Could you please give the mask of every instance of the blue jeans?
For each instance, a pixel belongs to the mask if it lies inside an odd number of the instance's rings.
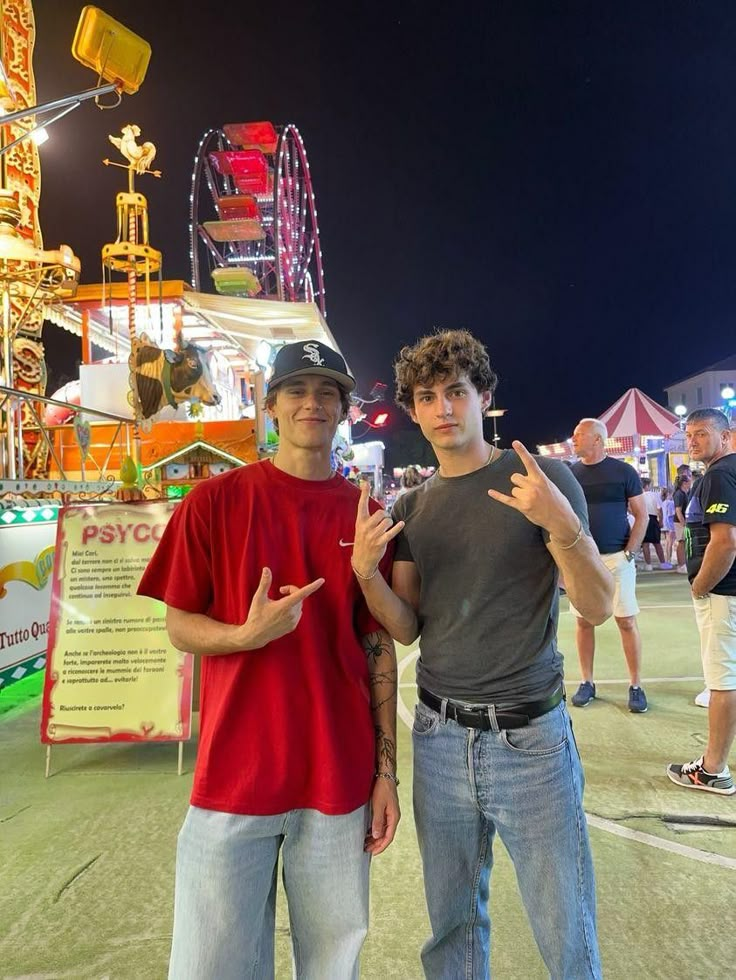
[[[490,919],[488,911],[493,840],[497,830],[512,859],[522,897],[539,950],[554,980],[601,977],[596,931],[594,875],[582,799],[584,779],[565,703],[520,729],[499,730],[491,710],[493,729],[486,732],[462,727],[419,702],[416,708],[413,736],[414,758],[414,807],[432,935],[422,949],[422,963],[428,980],[485,980],[490,970]]]
[[[306,980],[358,980],[359,956],[368,927],[369,857],[363,848],[370,813],[367,805],[347,815],[329,816],[308,808],[270,816],[245,816],[190,807],[178,838],[173,939],[168,980],[268,980],[274,976],[274,940],[278,852],[283,847],[283,880],[288,902],[295,978]]]

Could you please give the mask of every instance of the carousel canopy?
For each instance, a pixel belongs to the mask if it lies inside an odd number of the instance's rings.
[[[138,333],[145,331],[157,343],[165,347],[173,343],[174,310],[180,311],[184,340],[216,349],[227,359],[236,375],[256,368],[256,353],[260,343],[265,341],[274,346],[304,340],[317,340],[338,351],[339,347],[317,305],[312,302],[290,302],[259,298],[251,299],[196,292],[182,281],[169,280],[161,282],[159,310],[159,287],[154,285],[150,311],[140,308],[138,312]],[[101,283],[78,286],[75,298],[46,307],[45,315],[50,322],[80,336],[83,332],[83,313],[87,314],[87,330],[92,343],[122,360],[127,359],[130,349],[127,284],[115,282],[104,296]],[[139,301],[143,303],[142,289]]]
[[[610,439],[639,436],[644,437],[668,437],[679,430],[678,418],[637,388],[630,388],[609,409],[599,416],[600,421],[606,425]]]

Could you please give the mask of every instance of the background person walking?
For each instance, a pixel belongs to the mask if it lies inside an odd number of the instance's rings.
[[[664,541],[663,548],[666,560],[669,564],[670,568],[674,567],[676,559],[675,551],[674,526],[674,505],[671,493],[668,487],[662,487],[661,492],[662,534]]]
[[[666,558],[661,542],[662,528],[662,500],[660,494],[652,488],[652,482],[650,478],[646,477],[641,480],[644,498],[648,516],[648,524],[642,544],[642,550],[645,563],[644,567],[646,571],[652,571],[651,550],[653,546],[659,561],[659,567],[664,570],[669,570],[673,567]]]
[[[685,514],[688,501],[688,497],[692,484],[692,478],[689,468],[680,473],[679,471],[674,483],[673,500],[675,512],[675,534],[677,573],[687,575],[687,567],[685,559],[685,547],[684,540],[686,519]]]

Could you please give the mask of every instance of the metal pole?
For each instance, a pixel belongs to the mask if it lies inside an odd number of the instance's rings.
[[[13,354],[12,331],[12,318],[9,285],[6,280],[3,285],[2,304],[3,346],[3,379],[6,387],[12,389],[14,385],[12,358]],[[6,401],[5,417],[6,431],[6,438],[5,453],[7,469],[7,477],[14,481],[17,477],[15,450],[15,423],[14,414],[15,410],[14,399],[11,395]]]
[[[254,390],[256,443],[258,451],[266,449],[267,444],[267,436],[266,415],[263,405],[266,393],[265,376],[264,371],[257,371],[253,373],[252,380]]]
[[[54,122],[58,120],[73,110],[79,107],[79,103],[75,103],[62,111],[50,119],[36,124],[29,130],[18,137],[10,143],[4,146],[0,152],[0,154],[4,154],[12,148],[43,127],[49,126]]]
[[[118,84],[113,83],[36,106],[25,107],[2,117],[2,124],[6,125],[16,120],[66,106],[72,103],[108,94],[118,89]]]

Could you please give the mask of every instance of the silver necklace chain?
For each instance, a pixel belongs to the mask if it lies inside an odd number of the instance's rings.
[[[491,463],[496,461],[498,458],[496,456],[494,460],[494,455],[497,451],[494,445],[491,449],[489,456],[485,463],[477,469],[482,469],[488,467]],[[440,476],[443,476],[441,466],[438,471]],[[472,472],[476,472],[479,470],[471,471]],[[499,449],[499,456],[501,454]]]

